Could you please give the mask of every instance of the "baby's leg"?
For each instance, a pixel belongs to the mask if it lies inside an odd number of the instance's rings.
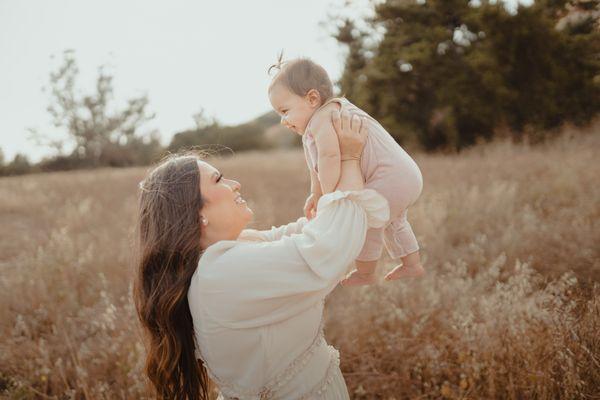
[[[387,281],[400,279],[405,278],[409,278],[420,277],[424,275],[425,271],[421,263],[419,250],[400,258],[402,259],[402,264],[398,265],[383,278]]]
[[[385,241],[388,251],[392,257],[401,259],[402,263],[398,265],[390,272],[385,276],[385,280],[394,280],[409,277],[421,277],[425,272],[420,259],[419,247],[411,226],[407,219],[407,210],[404,210],[398,218],[391,222],[385,231]]]
[[[355,269],[340,283],[344,286],[352,286],[367,285],[375,283],[376,279],[376,275],[375,272],[378,260],[380,258],[383,245],[383,228],[374,228],[368,230],[363,248],[360,253],[355,262]]]
[[[362,261],[356,260],[355,263],[356,269],[351,272],[341,283],[342,286],[355,286],[368,285],[372,284],[376,282],[376,276],[375,272],[378,260],[368,261]]]

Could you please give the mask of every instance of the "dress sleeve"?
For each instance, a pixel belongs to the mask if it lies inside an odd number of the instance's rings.
[[[320,197],[317,216],[303,225],[299,233],[282,235],[280,239],[268,242],[240,242],[230,249],[211,265],[200,277],[199,288],[202,292],[207,311],[222,325],[231,328],[251,328],[279,322],[298,314],[323,300],[346,274],[349,267],[362,248],[368,228],[383,226],[389,218],[389,209],[386,199],[373,190],[368,189],[360,191],[333,192]]]
[[[285,236],[291,236],[289,235],[300,233],[303,227],[308,221],[305,217],[301,217],[296,221],[277,227],[272,226],[270,230],[259,230],[249,229],[243,230],[239,237],[239,240],[256,241],[273,241],[278,240]]]

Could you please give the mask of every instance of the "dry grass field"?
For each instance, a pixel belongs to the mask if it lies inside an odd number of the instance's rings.
[[[493,399],[600,399],[600,130],[597,124],[590,133],[568,132],[548,144],[532,147],[501,142],[478,146],[458,155],[415,155],[425,178],[424,193],[408,215],[422,247],[428,274],[417,281],[381,284],[372,287],[335,289],[326,306],[326,336],[341,352],[343,370],[353,399]],[[0,179],[0,399],[137,399],[150,397],[142,369],[144,350],[131,299],[131,238],[138,184],[147,169],[137,168],[56,173]],[[247,153],[213,162],[227,176],[237,178],[256,216],[254,227],[263,228],[299,217],[309,183],[301,152],[269,153]],[[390,260],[381,260],[380,273],[390,268]]]

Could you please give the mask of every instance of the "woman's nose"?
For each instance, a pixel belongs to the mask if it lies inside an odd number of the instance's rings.
[[[282,116],[280,122],[280,124],[286,127],[288,127],[289,123],[288,125],[287,117],[286,116]]]

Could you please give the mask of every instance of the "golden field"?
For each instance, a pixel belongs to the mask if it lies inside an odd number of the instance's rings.
[[[425,186],[421,197],[408,214],[421,246],[428,275],[420,280],[380,284],[361,288],[337,288],[326,303],[326,338],[340,350],[344,372],[352,399],[387,399],[467,398],[472,399],[600,399],[600,128],[585,132],[569,131],[547,144],[533,147],[502,142],[480,145],[458,155],[414,155],[424,174]],[[131,296],[131,245],[138,184],[147,168],[133,168],[54,173],[0,179],[0,399],[134,399],[151,397],[142,369],[144,350]],[[212,161],[225,175],[240,180],[243,194],[255,212],[253,227],[265,228],[298,218],[307,193],[308,177],[301,151],[249,153]],[[391,268],[390,260],[381,261],[380,273]]]

